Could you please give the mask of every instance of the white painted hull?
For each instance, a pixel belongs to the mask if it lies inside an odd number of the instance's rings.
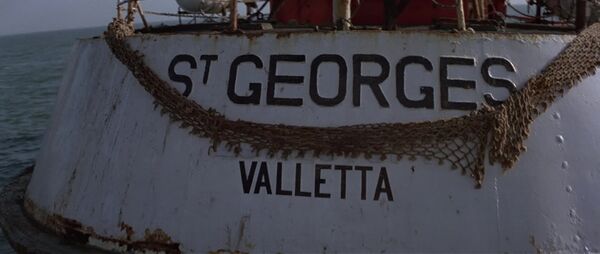
[[[196,253],[223,250],[257,253],[342,252],[531,252],[536,250],[573,252],[600,251],[600,155],[600,121],[597,113],[600,106],[599,76],[589,78],[552,106],[534,122],[531,135],[526,144],[528,148],[512,170],[504,174],[498,165],[486,165],[487,174],[481,190],[475,189],[472,179],[435,162],[425,161],[334,158],[324,156],[286,159],[254,154],[246,147],[238,157],[221,146],[216,152],[209,152],[209,140],[191,135],[153,107],[153,99],[112,54],[102,39],[79,41],[61,88],[52,125],[46,136],[26,197],[39,209],[37,218],[53,214],[78,221],[100,236],[116,239],[127,239],[126,225],[133,230],[129,241],[143,241],[146,233],[161,229],[182,252]],[[518,35],[488,34],[460,35],[430,32],[338,32],[283,35],[269,34],[256,37],[215,35],[144,35],[130,39],[130,43],[144,54],[147,64],[165,80],[169,80],[169,64],[176,55],[188,54],[196,58],[199,67],[193,71],[185,62],[177,66],[177,73],[191,76],[194,84],[190,97],[206,108],[212,107],[232,119],[311,126],[336,126],[364,123],[425,121],[464,115],[469,111],[441,109],[439,78],[440,56],[473,57],[475,65],[449,68],[450,77],[476,80],[477,90],[451,89],[451,100],[483,103],[485,93],[492,92],[496,98],[507,99],[508,91],[486,85],[480,70],[483,61],[490,57],[505,57],[515,66],[515,74],[500,68],[491,70],[492,75],[505,77],[521,88],[528,79],[542,69],[574,37],[565,35]],[[339,54],[348,64],[348,91],[344,99],[335,107],[318,106],[309,96],[308,82],[311,61],[320,54]],[[360,107],[352,104],[352,54],[380,54],[392,65],[390,78],[381,86],[390,107],[384,109],[370,92],[362,94]],[[275,54],[303,54],[307,63],[285,63],[278,74],[305,76],[305,85],[280,85],[275,94],[304,99],[301,107],[266,105],[269,56]],[[407,55],[420,55],[432,61],[433,71],[428,73],[419,65],[412,66],[406,78],[408,98],[419,98],[419,86],[434,87],[434,109],[410,109],[401,105],[395,97],[395,64]],[[263,84],[260,105],[235,104],[227,95],[228,76],[233,59],[243,54],[256,54],[265,64],[261,71],[249,63],[239,68],[237,93],[248,96],[246,83],[259,82]],[[360,171],[347,171],[346,197],[342,199],[340,171],[324,170],[321,193],[331,194],[330,198],[315,198],[315,164],[374,167],[367,175],[364,201],[362,195]],[[253,161],[267,164],[272,195],[252,184],[248,194],[244,193],[239,162],[250,168]],[[393,197],[385,193],[376,198],[377,180],[383,166],[387,169]],[[199,56],[215,54],[220,58],[213,62],[207,84],[203,85],[204,65]],[[282,162],[282,187],[292,192],[291,196],[275,194],[277,162]],[[336,93],[328,84],[337,84],[337,78],[324,75],[319,92],[329,96]],[[302,166],[301,191],[310,192],[310,197],[298,196],[295,187],[297,162]],[[364,71],[377,76],[379,69],[368,64]],[[94,240],[89,243],[109,248],[110,243]],[[183,92],[182,83],[170,82]],[[336,72],[336,67],[324,66],[330,72]]]

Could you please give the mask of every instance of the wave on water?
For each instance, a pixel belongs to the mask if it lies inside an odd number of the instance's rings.
[[[4,36],[0,38],[0,190],[4,187],[9,181],[27,167],[33,164],[42,141],[45,130],[49,123],[51,114],[64,70],[72,46],[78,38],[85,38],[100,35],[104,28],[90,28],[84,29]],[[0,254],[15,253],[12,249],[0,231]]]

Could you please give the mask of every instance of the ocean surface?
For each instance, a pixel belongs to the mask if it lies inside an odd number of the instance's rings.
[[[64,70],[72,47],[78,38],[84,38],[96,36],[102,34],[103,28],[90,28],[84,29],[4,36],[0,37],[0,190],[9,182],[11,178],[17,175],[25,168],[33,164],[40,147],[45,131],[49,124]],[[0,254],[15,253],[9,245],[1,231],[0,232]]]

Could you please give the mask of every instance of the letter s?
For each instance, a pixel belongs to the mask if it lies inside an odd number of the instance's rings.
[[[485,60],[483,64],[481,69],[481,73],[484,79],[490,86],[504,88],[508,90],[510,94],[511,94],[517,91],[516,85],[511,81],[507,79],[497,78],[491,76],[489,70],[491,66],[498,65],[502,66],[509,72],[515,73],[516,70],[513,64],[508,60],[504,58],[494,57]],[[494,98],[490,92],[484,95],[487,104],[493,106],[498,106],[503,102]]]
[[[181,62],[186,62],[190,64],[191,69],[197,69],[197,63],[194,57],[190,55],[176,55],[171,62],[168,69],[170,79],[175,82],[184,83],[186,87],[183,96],[188,97],[192,90],[193,83],[190,77],[184,75],[176,74],[175,69],[176,65]]]

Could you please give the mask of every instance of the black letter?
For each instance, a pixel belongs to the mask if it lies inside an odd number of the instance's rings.
[[[352,170],[352,166],[336,165],[335,168],[335,170],[340,170],[341,172],[341,186],[340,195],[341,199],[346,199],[346,171]]]
[[[361,100],[361,85],[368,85],[371,89],[380,105],[387,108],[389,105],[379,85],[385,81],[389,75],[390,68],[389,63],[386,58],[380,55],[365,55],[359,54],[353,56],[353,105],[359,107]],[[362,62],[370,62],[379,64],[381,66],[382,70],[381,74],[377,76],[362,76]]]
[[[275,86],[277,83],[296,84],[301,84],[305,81],[303,76],[297,76],[277,75],[277,63],[281,61],[292,62],[305,62],[305,55],[273,55],[270,57],[269,70],[269,75],[267,93],[267,105],[301,106],[303,104],[303,100],[300,98],[283,98],[275,97]]]
[[[270,182],[269,177],[268,170],[266,162],[262,162],[261,165],[260,169],[258,174],[257,183],[255,186],[255,192],[254,190],[255,195],[260,193],[260,188],[264,186],[265,188],[266,186],[267,194],[272,194]]]
[[[244,161],[240,161],[239,163],[244,193],[249,194],[250,190],[254,177],[257,164],[257,162],[256,161],[252,161],[250,170],[249,175],[246,171],[245,163]]]
[[[499,87],[506,88],[509,92],[511,94],[517,91],[516,85],[512,82],[510,80],[497,78],[492,77],[489,72],[489,68],[493,65],[502,65],[507,71],[515,73],[516,71],[513,65],[509,60],[502,58],[496,58],[492,57],[485,60],[482,66],[481,72],[485,81],[490,85],[494,87]],[[486,93],[484,97],[487,103],[491,106],[496,106],[500,105],[503,101],[499,101],[494,98],[491,93]]]
[[[476,85],[476,82],[471,80],[451,79],[448,79],[448,65],[463,65],[474,66],[476,61],[472,58],[446,57],[440,57],[440,75],[441,97],[441,105],[442,109],[472,110],[477,109],[477,104],[470,102],[459,102],[449,101],[449,87],[456,87],[466,89],[475,89]]]
[[[238,57],[232,62],[229,74],[229,79],[227,91],[228,96],[231,101],[237,104],[259,104],[261,95],[261,83],[249,83],[249,90],[253,92],[248,96],[240,96],[235,93],[235,88],[238,68],[240,64],[246,62],[250,62],[254,64],[259,69],[263,67],[263,63],[259,57],[254,55],[243,55]]]
[[[311,193],[309,192],[303,192],[301,189],[301,165],[302,164],[298,163],[296,165],[296,175],[295,192],[295,196],[298,196],[311,197]]]
[[[334,106],[342,102],[346,95],[347,75],[347,68],[346,64],[344,60],[341,56],[337,55],[330,55],[326,54],[324,55],[320,55],[314,59],[311,65],[310,84],[310,94],[311,98],[317,105],[326,106]],[[339,68],[339,83],[338,91],[337,95],[333,98],[327,98],[321,97],[318,93],[318,82],[317,78],[319,65],[324,62],[332,62],[337,64]]]
[[[367,171],[371,171],[374,169],[371,167],[356,166],[355,169],[362,172],[361,177],[361,198],[362,200],[366,200],[366,187]]]
[[[324,170],[331,169],[331,165],[326,165],[319,164],[315,165],[315,197],[320,198],[330,198],[332,194],[325,193],[321,193],[320,189],[321,185],[326,183],[326,179],[321,178],[321,170]]]
[[[276,194],[279,195],[284,195],[291,196],[292,194],[292,192],[288,190],[283,190],[282,185],[282,164],[283,163],[279,162],[277,164],[277,175],[276,190]]]
[[[431,72],[433,69],[432,63],[427,59],[423,57],[419,56],[406,56],[400,61],[396,67],[396,78],[397,89],[396,94],[398,99],[400,103],[406,107],[411,108],[423,108],[434,109],[434,104],[433,87],[420,87],[421,94],[425,95],[423,99],[419,100],[412,100],[406,97],[405,90],[405,69],[407,65],[412,64],[419,64],[423,66],[427,71]]]
[[[169,77],[172,81],[177,82],[184,83],[186,87],[183,96],[187,98],[191,92],[193,84],[192,80],[187,76],[175,73],[175,68],[178,63],[182,62],[186,62],[190,64],[191,69],[197,69],[197,63],[194,57],[190,55],[177,55],[171,62],[169,66],[168,73],[169,71]]]
[[[207,84],[209,76],[211,64],[212,61],[214,61],[218,60],[218,55],[203,55],[199,58],[202,60],[205,60],[206,62],[204,74],[203,79],[203,84]]]
[[[377,188],[375,193],[374,200],[376,201],[380,199],[380,195],[383,190],[386,194],[389,201],[393,201],[393,196],[386,169],[385,167],[382,167],[380,172],[379,177],[377,184]],[[385,185],[385,187],[382,186]]]

